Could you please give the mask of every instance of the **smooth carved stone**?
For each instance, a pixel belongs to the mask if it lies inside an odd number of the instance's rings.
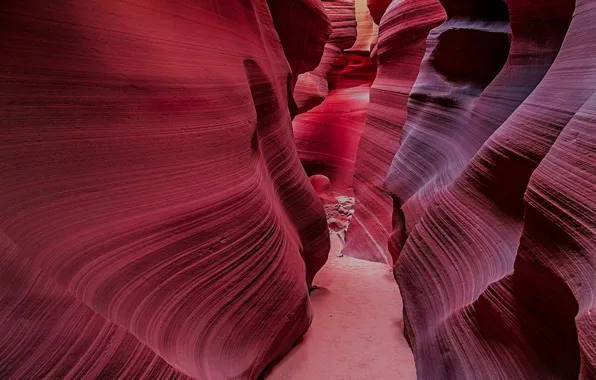
[[[346,51],[371,51],[371,47],[376,41],[378,33],[378,26],[375,24],[368,8],[365,0],[356,0],[355,5],[355,10],[357,25],[357,38],[354,44]]]
[[[393,3],[397,6],[401,0],[392,1],[394,0],[368,0],[367,2],[368,8],[373,19],[376,24],[379,25],[381,24],[383,15],[384,15],[389,7]]]
[[[131,378],[190,377],[203,380],[256,379],[266,365],[287,352],[308,327],[312,318],[308,290],[317,271],[325,263],[330,245],[324,210],[300,163],[293,140],[288,102],[290,69],[265,0],[147,2],[134,0],[42,1],[4,1],[0,8],[0,216],[0,290],[0,372],[2,378]]]
[[[357,35],[357,24],[355,6],[355,0],[328,0],[322,2],[332,27],[332,32],[327,42],[324,47],[324,52],[319,64],[315,69],[299,76],[294,91],[294,96],[298,111],[298,113],[304,113],[321,104],[326,97],[330,89],[328,82],[328,76],[332,69],[334,61],[343,50],[352,47],[356,41]]]
[[[445,13],[438,0],[408,0],[392,2],[381,23],[376,51],[377,74],[371,89],[366,121],[359,143],[354,175],[354,191],[356,195],[356,210],[346,236],[347,244],[342,253],[354,257],[375,261],[392,263],[388,250],[388,239],[392,226],[392,198],[383,184],[393,158],[399,147],[400,135],[406,119],[406,108],[410,91],[418,75],[419,68],[426,48],[426,41],[429,31],[444,21]]]
[[[354,166],[358,144],[365,122],[371,84],[375,79],[376,67],[370,58],[370,47],[374,39],[370,37],[374,29],[370,15],[362,15],[368,12],[363,0],[357,0],[359,14],[354,45],[337,54],[326,78],[329,92],[322,103],[305,113],[298,115],[293,122],[295,140],[300,158],[306,171],[310,175],[320,174],[329,178],[335,190],[341,193],[351,194]]]
[[[311,110],[296,117],[293,122],[295,141],[300,159],[306,171],[310,175],[321,174],[329,178],[334,189],[341,193],[346,192],[352,185],[354,166],[359,139],[365,123],[370,87],[374,79],[375,69],[369,57],[367,52],[347,52],[342,54],[337,58],[329,78],[331,90],[323,103]]]
[[[433,165],[419,166],[437,177],[422,187],[423,193],[413,198],[424,216],[411,227],[395,268],[395,275],[403,295],[406,332],[413,349],[419,379],[455,378],[462,379],[491,378],[501,379],[522,378],[590,379],[595,376],[596,351],[595,322],[590,309],[594,302],[596,229],[594,212],[595,136],[596,47],[592,42],[596,34],[596,8],[591,0],[561,0],[538,4],[523,0],[508,0],[512,33],[509,57],[504,67],[478,98],[467,117],[458,119],[461,127],[443,132],[441,138],[451,151],[451,155],[438,155],[430,147],[420,152],[434,162],[446,162],[445,170],[436,171]],[[453,0],[444,4],[449,18],[477,17],[483,14],[466,2]],[[399,190],[397,174],[407,177],[414,163],[423,161],[415,156],[408,162],[405,153],[390,173],[396,194],[414,194]],[[436,117],[448,123],[452,117],[446,114],[455,100],[448,96],[440,99],[445,108],[436,110]],[[459,78],[467,73],[448,63],[440,65],[450,78]],[[407,204],[413,200],[399,197],[403,215],[413,215]],[[482,16],[484,26],[488,26],[496,19]],[[473,66],[469,72],[476,78],[480,70]],[[434,198],[431,204],[419,200],[430,195]],[[425,137],[431,147],[432,137],[430,128]],[[430,99],[418,96],[413,92],[415,102]],[[412,125],[410,137],[418,126]]]
[[[319,198],[323,204],[330,203],[337,203],[331,184],[330,180],[326,177],[322,175],[312,175],[309,179],[313,187]]]
[[[324,8],[320,0],[267,0],[276,29],[292,71],[292,88],[296,83],[298,75],[315,69],[320,63],[324,50],[325,45],[331,33],[332,28]]]
[[[469,0],[459,0],[468,3],[474,3],[472,10],[465,8],[465,12],[452,14],[458,7],[453,6],[453,1],[443,3],[448,17],[444,23],[431,31],[428,37],[426,53],[422,61],[418,77],[410,93],[407,109],[407,118],[400,137],[400,146],[390,166],[386,179],[386,186],[393,198],[393,230],[389,248],[394,262],[408,234],[418,222],[442,188],[454,181],[483,143],[500,125],[531,90],[530,86],[519,89],[495,85],[492,90],[485,92],[486,88],[499,73],[507,73],[509,68],[502,70],[510,52],[510,26],[507,5],[500,0],[492,0],[482,3]],[[533,77],[523,79],[535,84],[545,73],[532,66]],[[494,111],[497,105],[494,99],[502,96],[512,101],[501,110]],[[554,59],[552,50],[536,52],[537,56],[546,55]],[[531,58],[524,51],[522,58],[530,62]],[[496,78],[496,84],[501,79],[508,82],[510,77]],[[517,62],[509,60],[509,64],[517,66]],[[484,122],[493,112],[494,118]]]

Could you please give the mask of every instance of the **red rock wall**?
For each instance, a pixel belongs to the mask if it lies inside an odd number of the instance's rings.
[[[596,50],[592,42],[596,31],[594,2],[560,0],[540,3],[524,0],[507,0],[511,29],[511,47],[503,69],[496,67],[500,53],[488,62],[483,60],[495,52],[505,30],[494,12],[482,15],[471,1],[443,1],[449,20],[431,33],[425,60],[446,79],[447,86],[439,86],[432,72],[423,67],[412,93],[401,147],[394,160],[387,181],[397,205],[391,249],[399,257],[394,271],[404,299],[406,331],[412,345],[419,379],[532,378],[594,378],[596,357],[595,322],[590,311],[594,302],[596,228],[594,211],[594,126],[596,122],[593,94],[596,90]],[[481,55],[479,43],[493,49]],[[454,32],[446,26],[459,24]],[[458,40],[467,45],[457,48]]]
[[[334,189],[338,191],[345,191],[351,187],[354,167],[359,138],[365,123],[370,86],[374,78],[375,70],[367,52],[344,52],[336,60],[329,81],[331,90],[323,103],[311,110],[296,117],[293,122],[295,141],[301,161],[308,175],[322,174],[330,179]]]
[[[298,75],[313,70],[319,65],[328,39],[331,33],[332,28],[324,8],[320,0],[267,0],[274,24],[292,71],[292,89],[295,85]]]
[[[379,25],[381,24],[381,19],[392,2],[394,0],[368,0],[367,3],[370,13],[375,23]],[[397,2],[396,5],[397,7]]]
[[[383,262],[392,263],[387,247],[388,236],[391,232],[392,208],[392,199],[384,184],[386,175],[393,158],[399,147],[400,135],[406,119],[406,107],[410,91],[418,75],[420,64],[425,52],[427,36],[431,29],[439,25],[445,18],[444,11],[438,0],[394,1],[387,11],[379,27],[379,35],[376,51],[377,73],[371,89],[366,121],[359,143],[354,175],[354,190],[356,197],[356,211],[352,219],[346,236],[347,244],[341,253],[354,257]]]
[[[574,355],[572,359],[575,366],[580,360],[579,379],[596,379],[596,320],[593,315],[593,306],[596,301],[596,259],[596,192],[594,185],[596,174],[596,163],[594,159],[596,148],[596,95],[593,94],[572,117],[531,177],[524,199],[525,221],[511,282],[513,296],[525,301],[516,304],[519,314],[531,315],[531,323],[549,321],[549,314],[561,316],[561,324],[569,329],[567,336],[558,333],[557,327],[545,331],[546,338],[553,341],[562,340]],[[555,352],[553,356],[557,365],[562,352]],[[578,20],[579,27],[589,28],[584,18],[583,23]],[[579,6],[577,10],[586,12],[587,8]],[[543,333],[545,329],[541,328],[538,332]],[[572,369],[575,376],[577,368]]]
[[[332,32],[328,39],[324,47],[324,52],[319,64],[315,69],[299,76],[296,85],[294,92],[294,96],[298,109],[298,113],[303,113],[321,104],[326,97],[329,91],[328,76],[332,69],[334,61],[343,50],[349,48],[355,43],[357,34],[356,27],[355,0],[323,0],[323,5],[332,27]]]
[[[429,33],[426,53],[422,61],[418,77],[410,93],[407,111],[407,119],[400,137],[401,144],[390,166],[386,180],[386,186],[392,195],[395,209],[393,215],[393,232],[390,250],[394,260],[407,235],[423,215],[427,206],[433,202],[438,192],[457,177],[488,136],[500,125],[499,120],[491,120],[488,125],[481,120],[494,104],[493,97],[490,91],[483,93],[491,81],[501,72],[510,52],[510,33],[509,16],[506,4],[501,0],[492,0],[487,3],[479,3],[469,9],[459,9],[450,2],[443,3],[447,16],[446,21]],[[497,115],[503,121],[516,105]],[[503,86],[492,86],[498,91]],[[528,86],[525,95],[533,88]],[[471,120],[475,114],[477,119]],[[516,89],[515,96],[519,96]]]
[[[31,262],[8,236],[0,232],[0,274],[1,288],[0,299],[0,330],[3,356],[0,360],[0,373],[3,379],[76,379],[94,378],[115,379],[147,378],[190,379],[172,366],[136,338],[127,329],[105,319],[79,299],[59,285]]]
[[[362,258],[395,263],[394,274],[403,295],[405,332],[413,349],[419,379],[596,379],[596,211],[596,5],[593,0],[440,0],[368,0],[345,0],[232,0],[224,3],[208,0],[159,2],[107,0],[7,0],[0,5],[0,349],[0,377],[10,379],[161,378],[213,380],[257,378],[267,365],[287,352],[308,328],[312,317],[308,291],[330,248],[324,209],[300,162],[312,177],[322,199],[344,209],[331,189],[348,193],[353,185],[359,201],[344,253]],[[381,24],[377,43],[373,21]]]
[[[254,379],[274,359],[284,354],[308,327],[312,317],[307,288],[316,272],[325,263],[330,242],[323,209],[300,164],[293,141],[288,103],[290,69],[265,0],[143,2],[139,1],[10,1],[0,4],[0,280],[0,377],[11,379],[36,378],[145,378]]]
[[[325,87],[330,90],[322,103],[310,110],[297,116],[293,122],[295,140],[300,158],[308,175],[323,175],[329,178],[335,190],[343,193],[351,191],[355,159],[360,135],[364,126],[369,98],[370,87],[375,77],[376,67],[370,57],[370,47],[374,40],[374,30],[370,15],[361,14],[368,11],[363,0],[360,1],[357,28],[350,40],[354,46],[346,45],[341,49],[332,43],[337,27],[341,33],[345,30],[344,23],[334,23],[331,17],[334,30],[326,49],[331,45],[334,50],[334,58],[326,77]],[[309,75],[313,75],[325,65],[326,56],[324,55],[320,66],[313,72],[300,75],[295,93],[298,104],[301,81]],[[355,6],[352,2],[351,18],[356,19]]]

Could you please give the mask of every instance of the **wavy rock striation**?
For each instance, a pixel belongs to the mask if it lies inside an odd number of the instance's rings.
[[[311,110],[296,117],[293,122],[294,136],[300,159],[306,171],[310,175],[320,174],[329,178],[335,190],[339,192],[345,192],[352,184],[354,166],[359,138],[365,123],[370,86],[374,79],[375,71],[367,52],[347,52],[341,54],[336,60],[329,82],[332,89],[323,103]]]
[[[524,327],[545,335],[539,343],[546,341],[546,346],[540,349],[551,356],[545,359],[555,359],[550,364],[562,373],[566,363],[560,359],[561,351],[549,352],[550,345],[559,340],[564,354],[562,359],[567,359],[574,367],[566,369],[570,375],[576,376],[579,362],[579,379],[596,379],[596,319],[593,315],[593,306],[596,302],[596,245],[596,190],[594,186],[596,175],[596,161],[593,156],[596,149],[596,97],[594,93],[571,118],[545,157],[532,175],[524,198],[525,222],[516,259],[513,276],[508,281],[512,286],[511,295],[523,301],[516,304],[518,313],[531,318]],[[590,68],[594,76],[594,65]],[[536,321],[542,323],[535,328]],[[579,11],[587,11],[579,7]]]
[[[365,123],[370,87],[375,77],[376,67],[370,58],[370,48],[374,41],[372,19],[360,13],[353,47],[338,52],[327,76],[329,92],[324,101],[319,105],[307,112],[299,115],[293,121],[294,136],[300,158],[308,175],[324,175],[330,179],[334,189],[340,193],[351,193],[354,165],[359,139]],[[361,4],[357,7],[361,13],[368,9]],[[363,0],[357,0],[364,4]]]
[[[175,369],[148,347],[139,342],[127,329],[105,319],[47,276],[28,259],[9,237],[0,232],[0,282],[0,326],[2,358],[0,362],[0,373],[3,379],[83,379],[87,378],[120,379],[144,378],[191,379]]]
[[[321,104],[326,97],[330,89],[328,81],[328,76],[332,69],[335,60],[342,51],[351,47],[356,42],[357,34],[357,26],[355,6],[355,0],[324,0],[323,5],[332,27],[332,31],[324,48],[323,55],[317,67],[313,70],[299,76],[296,85],[294,92],[294,96],[298,109],[298,113],[303,113]]]
[[[2,378],[136,378],[255,379],[267,364],[284,354],[307,329],[312,317],[307,287],[326,260],[330,243],[324,211],[300,164],[293,141],[288,103],[290,70],[265,0],[204,1],[182,2],[28,0],[3,2],[0,8],[0,164],[0,345]]]
[[[376,24],[379,25],[381,24],[381,20],[383,16],[393,1],[394,0],[368,0],[367,3],[368,8],[373,19]],[[399,0],[394,3],[398,4]]]
[[[404,324],[419,379],[596,379],[596,96],[596,2],[592,0],[334,0],[257,0],[148,2],[139,0],[6,0],[0,6],[0,375],[2,379],[62,378],[246,380],[262,377],[264,368],[289,351],[313,321],[309,291],[329,252],[329,229],[341,238],[351,220],[344,254],[391,264],[404,300]],[[347,369],[352,364],[341,354],[336,356]],[[353,186],[358,202],[354,212]]]
[[[409,0],[405,1],[394,1],[388,9],[380,25],[378,42],[376,48],[377,75],[371,89],[366,121],[359,144],[354,173],[354,191],[357,198],[356,209],[346,236],[347,244],[342,253],[354,257],[375,261],[391,263],[392,259],[389,254],[387,246],[388,237],[391,231],[392,211],[392,199],[384,184],[386,175],[393,158],[399,147],[400,135],[406,119],[406,107],[410,91],[417,77],[421,61],[424,55],[428,33],[445,19],[445,13],[438,0]]]
[[[391,249],[400,256],[394,271],[404,299],[404,316],[420,379],[533,378],[594,378],[596,359],[595,321],[591,311],[594,303],[596,227],[594,211],[595,135],[596,48],[594,44],[596,8],[592,0],[559,0],[538,4],[528,0],[507,0],[512,36],[507,62],[499,68],[506,45],[505,9],[501,4],[485,15],[472,1],[453,0],[443,2],[449,20],[430,34],[427,54],[411,97],[402,145],[393,162],[387,182],[395,197],[396,213]],[[447,86],[439,86],[433,72],[441,73]],[[455,30],[446,27],[469,19]]]
[[[293,0],[289,2],[285,0],[267,0],[274,24],[292,71],[292,88],[294,88],[298,75],[313,70],[319,65],[328,39],[331,33],[332,28],[324,8],[320,0]],[[295,104],[291,104],[291,108],[295,108]],[[297,108],[292,110],[297,112]]]
[[[511,87],[493,85],[494,92],[483,93],[489,83],[501,72],[506,73],[508,69],[501,71],[510,51],[510,29],[507,5],[501,0],[492,0],[482,3],[474,1],[460,0],[469,7],[458,7],[458,1],[442,2],[448,17],[444,23],[431,31],[428,37],[427,50],[421,63],[419,75],[411,91],[407,111],[407,119],[400,137],[401,145],[394,158],[387,175],[386,186],[392,195],[394,204],[393,231],[390,250],[394,260],[407,235],[425,212],[426,207],[433,202],[440,189],[449,184],[457,177],[482,144],[533,87],[525,87],[526,91],[515,89],[511,96]],[[515,97],[507,110],[494,112],[495,99],[501,97]],[[483,119],[494,113],[498,119],[484,123]],[[522,60],[533,57],[522,56]]]

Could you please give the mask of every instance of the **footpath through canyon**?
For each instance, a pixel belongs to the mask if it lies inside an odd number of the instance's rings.
[[[197,380],[596,379],[596,0],[7,0],[0,2],[0,379],[193,379]]]

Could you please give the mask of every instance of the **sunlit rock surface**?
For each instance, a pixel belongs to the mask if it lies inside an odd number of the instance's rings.
[[[370,47],[374,39],[375,28],[369,15],[360,14],[354,35],[353,46],[337,53],[327,76],[329,92],[321,104],[308,111],[297,116],[293,122],[294,136],[300,159],[309,175],[321,174],[329,178],[334,189],[339,192],[348,192],[352,185],[356,155],[361,134],[365,124],[370,88],[375,77],[376,67],[370,56]],[[361,4],[357,7],[360,13],[368,13],[364,0],[357,0]],[[296,89],[297,92],[303,76],[300,76]],[[336,34],[335,28],[331,38]],[[351,17],[356,17],[354,12]]]
[[[342,54],[336,59],[333,70],[330,76],[330,84],[332,89],[322,104],[307,112],[296,117],[293,122],[295,140],[299,155],[308,175],[322,174],[328,177],[337,191],[343,191],[351,187],[358,143],[365,121],[371,83],[374,79],[374,68],[367,53],[351,52]]]
[[[378,32],[378,24],[375,24],[373,19],[367,6],[366,1],[362,0],[355,0],[355,12],[357,24],[357,37],[355,42],[347,51],[370,51],[372,46],[376,43]]]
[[[0,375],[4,379],[61,378],[138,378],[255,379],[271,361],[283,355],[307,329],[312,317],[307,287],[328,256],[329,237],[323,208],[301,166],[293,141],[288,101],[290,69],[265,0],[143,2],[139,1],[25,1],[4,1],[0,6],[0,272]]]

